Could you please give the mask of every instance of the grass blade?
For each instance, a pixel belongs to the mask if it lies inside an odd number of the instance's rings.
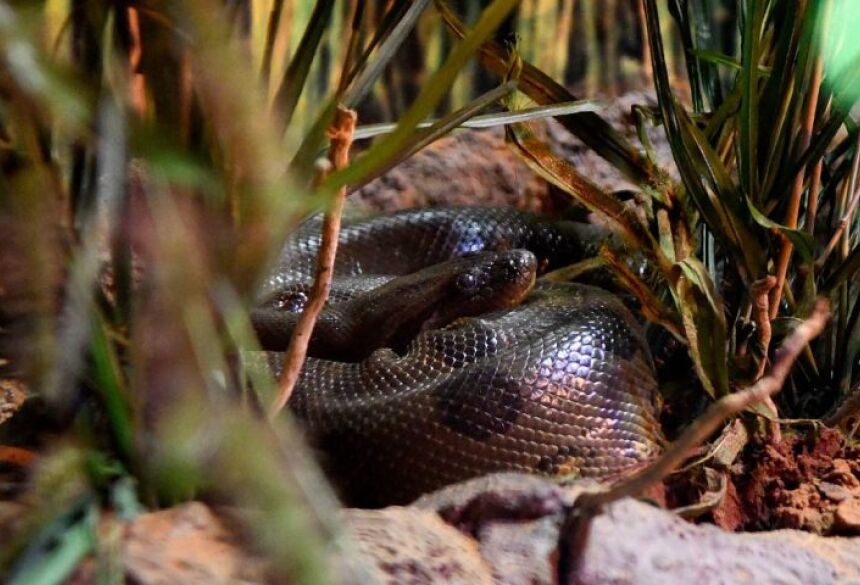
[[[550,106],[541,106],[510,112],[500,112],[475,116],[461,122],[458,127],[462,128],[477,129],[491,128],[546,118],[569,115],[587,111],[596,111],[603,108],[602,102],[594,100],[578,100],[580,101],[562,103]],[[396,124],[373,124],[359,127],[355,132],[354,140],[362,140],[389,133],[396,128]],[[431,128],[437,121],[421,122],[417,127],[421,129]],[[487,98],[483,97],[475,98],[482,101]]]
[[[647,189],[661,188],[671,183],[667,175],[649,161],[617,131],[597,114],[585,112],[560,119],[560,123],[599,155],[608,161],[633,182]],[[523,61],[519,79],[519,89],[540,105],[547,105],[578,100],[568,90],[530,63]],[[488,42],[483,45],[480,52],[481,60],[491,71],[501,76],[505,76],[512,58],[511,53],[496,42]],[[436,0],[437,7],[449,28],[460,38],[467,34],[467,29],[446,0]]]
[[[760,46],[765,0],[748,0],[746,4],[747,8],[744,17],[744,27],[742,35],[742,50],[740,84],[742,89],[739,124],[739,139],[740,153],[738,162],[742,189],[753,201],[760,201],[758,173],[759,161],[758,155],[759,135],[759,72]]]
[[[464,107],[425,127],[422,131],[414,133],[402,146],[401,152],[360,182],[350,186],[350,191],[355,191],[372,180],[380,176],[433,142],[447,134],[453,129],[464,124],[478,112],[482,110],[508,95],[515,90],[515,82],[509,81],[477,98]],[[418,126],[424,126],[424,122]]]
[[[317,0],[309,21],[295,54],[289,63],[275,97],[275,106],[281,113],[284,130],[289,126],[300,96],[305,86],[312,62],[317,54],[321,38],[331,19],[333,8],[335,4],[334,0]]]
[[[685,335],[689,343],[690,354],[696,367],[699,377],[708,393],[714,398],[724,396],[729,393],[727,328],[722,301],[718,297],[705,267],[696,260],[689,258],[677,263],[677,300],[683,320]]]
[[[346,82],[348,89],[343,99],[347,107],[355,108],[377,80],[413,28],[429,0],[419,0],[410,5],[402,0],[387,12],[372,42],[356,63]],[[308,179],[314,161],[320,154],[324,146],[326,129],[332,124],[340,96],[334,96],[321,112],[306,135],[289,166],[290,171]],[[383,42],[374,60],[369,62],[370,55],[377,42]],[[360,76],[353,83],[356,75]]]
[[[341,186],[360,183],[384,166],[394,157],[407,142],[414,130],[437,106],[455,80],[458,73],[469,59],[491,35],[518,3],[518,0],[495,0],[483,12],[474,29],[455,46],[441,68],[430,78],[419,96],[398,123],[397,127],[384,142],[377,143],[363,156],[345,169],[333,173],[325,183],[324,190],[333,192]]]

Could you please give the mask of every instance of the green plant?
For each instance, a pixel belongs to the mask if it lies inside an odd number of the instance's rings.
[[[638,198],[644,218],[610,194],[601,191],[532,136],[527,126],[514,126],[508,139],[537,171],[590,208],[605,216],[631,247],[646,254],[656,275],[657,286],[639,279],[607,247],[601,258],[640,300],[647,315],[687,345],[704,389],[714,398],[751,382],[763,373],[772,339],[780,338],[809,311],[817,295],[828,297],[838,316],[823,337],[805,354],[781,402],[789,417],[819,417],[840,402],[859,382],[860,305],[857,300],[860,233],[857,215],[857,130],[848,113],[858,98],[856,68],[826,68],[822,38],[844,51],[851,5],[841,4],[834,9],[848,11],[837,21],[828,17],[831,3],[751,1],[743,5],[739,60],[704,42],[698,33],[709,25],[708,1],[677,1],[671,5],[686,56],[692,109],[680,102],[673,91],[665,59],[657,2],[646,0],[645,5],[659,111],[639,117],[640,125],[655,116],[664,126],[681,181],[670,180],[654,161],[613,154],[632,151],[614,138],[569,121],[565,125],[640,186]],[[541,103],[548,94],[572,96],[525,64],[522,90]],[[500,61],[507,57],[501,47],[486,47],[485,58]]]
[[[28,444],[20,428],[47,424],[39,409],[46,409],[70,445],[66,450],[43,453],[39,469],[65,466],[63,489],[37,481],[21,497],[33,510],[1,557],[4,581],[49,583],[63,581],[84,555],[100,551],[98,521],[104,502],[124,514],[198,497],[229,501],[250,510],[248,526],[281,574],[302,583],[328,582],[333,576],[329,553],[338,544],[335,501],[285,417],[270,428],[254,414],[254,401],[268,399],[272,380],[254,379],[254,393],[244,386],[238,367],[238,349],[255,346],[246,313],[271,254],[287,230],[311,211],[327,203],[328,186],[314,192],[306,185],[336,104],[358,104],[376,84],[429,2],[394,1],[374,23],[369,3],[318,0],[287,65],[281,66],[276,48],[293,22],[284,14],[285,2],[273,2],[265,35],[252,34],[248,26],[260,4],[196,0],[192,2],[54,2],[17,7],[0,1],[0,219],[6,240],[0,255],[3,270],[2,342],[4,374],[27,380],[33,395],[15,424],[0,426],[0,444]],[[515,5],[517,0],[495,0],[480,13],[475,32],[457,44],[391,134],[381,140],[331,184],[346,179],[353,185],[391,166],[396,158],[474,115],[513,87],[507,86],[415,133],[415,126],[434,112],[463,65]],[[313,64],[327,37],[346,40],[330,56],[338,61],[337,74],[321,96]],[[308,3],[288,3],[291,18]]]

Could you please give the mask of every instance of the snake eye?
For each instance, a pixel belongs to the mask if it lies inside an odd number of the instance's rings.
[[[308,296],[304,292],[298,291],[297,292],[285,293],[280,295],[275,299],[273,304],[275,309],[283,310],[288,312],[297,313],[302,312],[308,300]]]
[[[459,275],[456,281],[456,286],[460,289],[468,291],[474,290],[478,285],[478,279],[474,274],[470,273],[465,273],[460,275]]]

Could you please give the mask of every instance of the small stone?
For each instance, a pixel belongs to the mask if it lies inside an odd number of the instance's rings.
[[[860,498],[852,498],[844,501],[837,507],[834,520],[834,528],[842,532],[860,533]]]
[[[852,492],[843,486],[828,482],[822,481],[818,486],[819,491],[827,498],[835,502],[841,502],[852,497]]]

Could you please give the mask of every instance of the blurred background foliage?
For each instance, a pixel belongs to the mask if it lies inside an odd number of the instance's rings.
[[[5,391],[22,383],[27,397],[15,415],[0,425],[2,484],[0,575],[9,583],[61,583],[87,555],[94,555],[101,580],[115,582],[118,550],[103,543],[104,523],[193,498],[239,506],[252,542],[273,561],[273,570],[297,582],[328,582],[340,573],[364,583],[362,568],[333,567],[330,552],[351,547],[337,524],[336,502],[286,416],[269,426],[258,416],[271,395],[272,380],[255,379],[250,389],[239,367],[238,349],[256,346],[246,312],[283,235],[342,185],[357,187],[482,110],[525,105],[547,106],[647,87],[659,101],[634,109],[641,142],[633,144],[592,110],[558,117],[560,124],[615,167],[636,189],[637,212],[617,194],[604,192],[552,151],[529,122],[507,127],[507,140],[537,173],[607,220],[628,248],[603,248],[599,260],[636,297],[656,336],[673,339],[698,376],[664,384],[667,406],[690,416],[710,400],[754,381],[767,366],[769,351],[808,311],[817,294],[829,297],[836,317],[828,332],[806,352],[779,403],[760,413],[769,416],[849,419],[833,412],[860,383],[860,231],[857,220],[860,137],[850,113],[860,94],[852,25],[858,12],[850,0],[505,0],[483,1],[118,0],[4,1],[0,3],[0,366]],[[312,190],[309,183],[337,103],[358,109],[360,124],[394,123],[347,167]],[[661,168],[646,133],[654,124],[664,127],[676,169]],[[621,259],[631,250],[648,259],[648,268],[638,273]],[[36,457],[28,466],[10,465],[11,455]]]

